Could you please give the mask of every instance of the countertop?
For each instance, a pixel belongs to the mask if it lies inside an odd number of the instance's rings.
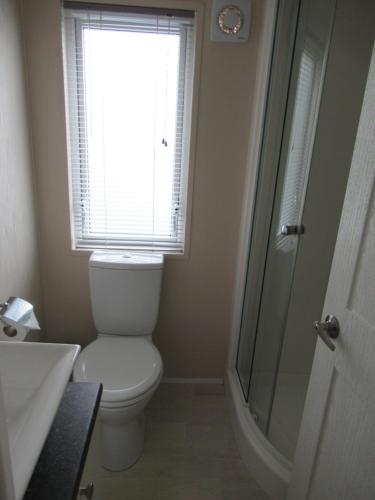
[[[70,382],[67,386],[56,415],[23,499],[26,500],[75,500],[78,494],[82,474],[99,405],[102,389],[102,385],[95,383],[74,383]]]

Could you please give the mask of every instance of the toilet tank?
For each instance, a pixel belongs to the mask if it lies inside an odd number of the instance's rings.
[[[163,255],[154,253],[134,253],[114,251],[94,251],[89,260],[89,275],[92,312],[97,332],[101,334],[133,335],[151,335],[155,327],[158,315],[163,264]]]

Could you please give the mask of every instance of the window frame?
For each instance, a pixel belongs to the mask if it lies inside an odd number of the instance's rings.
[[[197,128],[197,107],[196,90],[199,85],[200,50],[202,45],[202,22],[203,6],[197,2],[188,2],[187,9],[194,10],[194,24],[190,41],[191,59],[191,73],[190,84],[185,83],[188,77],[186,72],[187,46],[187,29],[179,32],[180,42],[179,71],[178,76],[178,105],[184,103],[184,111],[179,123],[183,126],[185,139],[180,142],[181,148],[181,157],[177,165],[177,176],[176,172],[176,141],[173,170],[173,181],[179,176],[178,187],[173,188],[173,198],[183,221],[182,239],[178,237],[181,233],[177,228],[176,219],[170,223],[173,228],[173,237],[159,238],[156,242],[149,238],[138,239],[104,236],[100,238],[90,237],[90,233],[84,229],[88,224],[87,220],[82,221],[82,233],[77,236],[75,225],[77,210],[74,205],[75,189],[81,189],[79,196],[81,205],[88,199],[82,192],[82,186],[85,182],[74,183],[71,165],[71,149],[75,148],[75,154],[80,155],[80,146],[81,138],[73,145],[70,139],[72,129],[81,130],[80,134],[84,133],[81,128],[82,124],[86,129],[86,121],[85,112],[80,113],[76,120],[70,120],[69,115],[69,110],[73,106],[79,106],[84,97],[80,91],[84,86],[84,76],[76,79],[76,91],[73,96],[71,90],[67,92],[68,69],[64,68],[65,88],[65,95],[67,122],[69,177],[70,211],[71,245],[72,252],[80,254],[100,248],[107,248],[123,250],[154,250],[165,254],[181,256],[188,256],[190,241],[191,211],[193,176],[194,165],[192,160],[195,154],[196,133],[192,135],[192,130]],[[83,38],[84,28],[89,24],[81,19],[74,20],[75,44],[69,44],[63,34],[65,57],[68,51],[70,59],[74,50],[74,56],[75,69],[79,63],[79,56],[83,62]],[[134,7],[137,11],[152,12],[156,7]],[[88,175],[80,160],[81,178]],[[98,10],[102,5],[91,3],[92,8]],[[84,219],[84,211],[81,206],[81,214]],[[122,2],[118,7],[127,7]],[[167,10],[180,10],[168,7]],[[178,120],[176,126],[176,133],[179,126]],[[104,5],[104,10],[111,6]],[[182,79],[185,85],[180,85]],[[180,167],[184,161],[184,168]]]

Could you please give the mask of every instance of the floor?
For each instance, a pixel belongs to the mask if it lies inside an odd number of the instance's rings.
[[[217,384],[171,384],[163,383],[158,388],[146,411],[146,436],[144,453],[136,465],[126,471],[115,473],[104,470],[98,464],[97,435],[94,439],[90,450],[84,477],[86,482],[94,476],[96,491],[94,500],[269,500],[268,496],[264,493],[248,472],[239,456],[231,426],[228,403],[222,386]]]

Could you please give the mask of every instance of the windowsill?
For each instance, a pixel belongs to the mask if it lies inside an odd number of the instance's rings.
[[[70,249],[69,254],[76,257],[88,258],[91,254],[93,252],[97,250],[105,250],[104,246],[103,248],[81,249]],[[169,259],[188,260],[189,256],[188,250],[183,253],[174,253],[170,251],[154,250],[158,253],[162,254]],[[141,250],[129,249],[118,249],[118,251],[131,252],[138,252],[140,253],[153,251],[150,249]],[[108,250],[115,250],[117,249],[112,249],[108,248]]]

